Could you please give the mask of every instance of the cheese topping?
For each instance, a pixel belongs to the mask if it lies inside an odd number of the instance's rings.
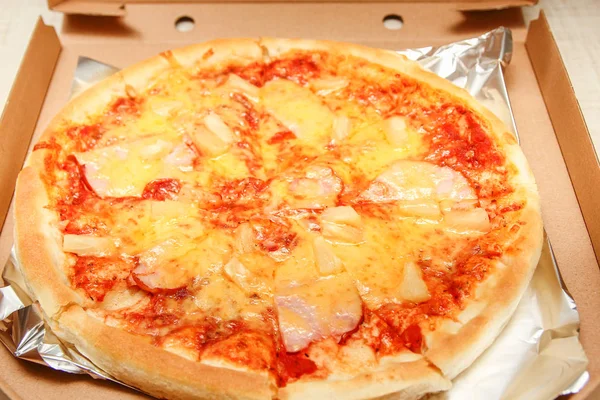
[[[76,162],[62,164],[57,185],[69,201],[53,205],[60,214],[64,249],[75,262],[70,281],[98,304],[88,312],[110,324],[143,335],[151,335],[158,346],[192,360],[243,369],[254,362],[257,369],[282,370],[274,362],[287,363],[285,381],[313,372],[334,354],[345,363],[352,362],[351,353],[370,366],[387,357],[420,357],[423,321],[455,312],[473,289],[460,281],[487,271],[481,257],[503,252],[479,240],[499,228],[497,204],[480,200],[482,179],[498,179],[503,173],[483,173],[466,164],[472,160],[499,164],[501,160],[465,112],[440,104],[439,93],[428,94],[437,104],[426,110],[413,95],[426,93],[394,74],[375,80],[383,67],[366,66],[359,72],[343,63],[327,71],[314,71],[315,61],[311,57],[245,68],[231,66],[223,76],[176,70],[156,78],[151,88],[138,99],[118,99],[100,122],[76,128],[77,147],[63,146],[60,162],[74,155]],[[271,350],[280,339],[283,345],[276,358]]]
[[[344,274],[320,278],[315,281],[303,283],[297,286],[282,288],[275,293],[275,303],[277,307],[280,329],[287,352],[295,352],[304,348],[311,342],[331,336],[339,340],[343,334],[355,328],[359,322],[362,314],[362,302],[351,279]]]
[[[274,80],[266,84],[261,90],[261,103],[266,109],[270,113],[299,138],[303,140],[325,143],[331,136],[331,130],[333,125],[334,115],[322,102],[319,98],[308,89],[301,87],[294,83],[286,80]]]
[[[184,177],[185,172],[190,171],[195,155],[192,150],[182,143],[175,143],[167,137],[153,136],[115,145],[87,152],[74,154],[78,162],[83,166],[87,182],[98,196],[105,197],[141,196],[147,184],[155,179]]]

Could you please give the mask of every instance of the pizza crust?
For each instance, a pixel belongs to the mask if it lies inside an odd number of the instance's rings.
[[[57,227],[57,217],[45,207],[49,204],[47,193],[40,176],[47,150],[38,150],[29,157],[28,164],[20,173],[16,186],[15,223],[15,248],[20,267],[33,299],[37,300],[46,316],[52,317],[59,313],[64,306],[74,303],[82,304],[83,300],[79,294],[70,288],[67,278],[61,270],[67,259],[62,251],[62,235]]]
[[[211,366],[191,361],[152,345],[148,338],[135,335],[107,325],[89,315],[80,306],[72,306],[62,312],[59,318],[52,325],[54,332],[65,341],[74,345],[80,352],[114,377],[159,398],[180,399],[230,399],[234,398],[248,400],[269,399],[273,397],[275,389],[274,381],[265,373],[261,374]]]
[[[539,216],[539,206],[532,198],[532,204],[523,211],[525,217],[526,225],[522,226],[518,236],[503,257],[504,262],[507,266],[503,275],[496,281],[492,291],[475,300],[487,304],[478,314],[471,319],[459,330],[453,334],[434,331],[429,339],[435,343],[425,353],[426,358],[440,369],[448,379],[453,379],[468,367],[489,347],[502,331],[515,310],[532,277],[540,255],[542,246],[543,230],[541,220]]]
[[[451,389],[452,383],[442,375],[438,369],[432,366],[424,359],[411,362],[386,364],[384,368],[373,372],[365,373],[348,380],[336,380],[328,379],[319,381],[307,379],[292,383],[285,387],[279,389],[278,398],[285,400],[320,399],[341,399],[356,400],[368,398],[407,400],[420,399],[423,395]]]
[[[233,39],[213,41],[168,52],[123,70],[94,86],[73,99],[53,120],[39,141],[49,140],[54,131],[69,121],[82,123],[117,96],[126,96],[130,90],[142,90],[153,75],[169,70],[176,63],[185,66],[216,66],[232,59],[243,65],[298,49],[319,50],[352,55],[398,71],[450,94],[476,112],[486,121],[496,144],[502,147],[507,157],[518,168],[518,175],[513,181],[524,194],[528,202],[520,217],[524,223],[509,255],[512,273],[506,273],[498,279],[496,290],[502,290],[503,297],[489,295],[486,306],[455,334],[437,334],[426,354],[427,359],[441,370],[443,376],[425,361],[416,364],[396,365],[373,374],[365,374],[348,381],[298,382],[278,391],[281,398],[334,397],[354,398],[373,397],[411,399],[430,391],[447,390],[450,385],[449,381],[470,365],[497,337],[512,314],[534,271],[542,246],[542,226],[539,201],[533,176],[516,141],[499,119],[462,89],[423,69],[417,64],[394,52],[336,42],[263,38],[259,40],[249,39]],[[63,269],[62,237],[56,226],[56,216],[46,209],[48,199],[40,174],[43,169],[46,150],[38,150],[31,154],[18,180],[15,206],[17,255],[32,293],[62,338],[75,346],[97,364],[125,382],[159,397],[194,398],[271,398],[275,393],[273,383],[267,376],[249,372],[236,371],[195,363],[155,347],[142,338],[106,325],[90,316],[81,307],[87,303],[78,292],[70,288]]]

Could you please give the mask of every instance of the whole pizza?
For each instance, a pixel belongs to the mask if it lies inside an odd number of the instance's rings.
[[[50,327],[60,338],[116,378],[160,398],[261,399],[412,399],[451,388],[451,380],[468,367],[497,337],[514,310],[531,277],[541,252],[542,230],[539,199],[534,179],[519,145],[504,125],[466,92],[393,52],[334,42],[275,39],[240,39],[215,41],[167,52],[119,72],[75,98],[58,114],[37,143],[19,177],[16,195],[16,245],[24,276]]]

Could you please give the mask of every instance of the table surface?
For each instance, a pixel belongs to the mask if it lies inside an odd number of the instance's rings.
[[[536,17],[540,9],[544,9],[561,52],[596,148],[597,153],[600,152],[600,0],[541,0],[537,6],[525,7],[523,11],[527,21]],[[46,10],[46,0],[0,0],[0,108],[3,108],[37,17],[42,15],[46,23],[56,26],[61,24],[62,14]]]

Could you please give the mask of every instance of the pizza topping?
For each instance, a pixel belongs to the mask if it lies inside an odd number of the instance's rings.
[[[228,79],[226,83],[227,87],[231,88],[234,92],[240,93],[247,97],[250,100],[255,103],[259,102],[260,96],[260,89],[256,86],[245,80],[237,75],[233,74],[229,74]]]
[[[178,168],[184,172],[190,172],[193,168],[193,162],[196,157],[196,153],[191,149],[185,143],[181,143],[183,144],[176,145],[172,150],[165,158],[165,163],[169,165],[174,166]]]
[[[203,118],[203,124],[201,125],[191,122],[186,123],[186,132],[190,133],[193,143],[200,151],[205,152],[212,157],[220,155],[226,152],[235,140],[235,136],[231,129],[217,114],[211,112]]]
[[[144,291],[140,290],[136,287],[132,287],[122,290],[111,290],[105,294],[101,309],[113,311],[121,309],[127,309],[131,311],[135,309],[139,309],[147,305],[150,300],[150,296]]]
[[[178,194],[181,189],[181,185],[180,181],[173,179],[159,179],[150,182],[146,185],[142,194],[142,198],[147,199],[152,199],[160,201],[167,200],[173,200],[176,194]]]
[[[287,352],[296,352],[306,347],[312,342],[328,337],[333,337],[339,341],[343,334],[355,328],[362,316],[362,302],[351,279],[344,274],[320,278],[316,281],[304,283],[299,286],[279,288],[275,294],[275,302],[277,309],[280,329]]]
[[[256,276],[243,264],[236,258],[234,256],[224,267],[224,274],[230,279],[241,289],[248,294],[264,293],[268,291],[264,283]]]
[[[406,200],[398,203],[398,209],[401,214],[408,216],[418,217],[426,219],[437,220],[441,216],[440,207],[436,201],[428,199],[420,199],[418,200]]]
[[[315,209],[334,205],[343,188],[342,180],[337,176],[331,168],[314,165],[307,168],[304,177],[295,179],[291,182],[289,189],[294,198],[292,204],[294,207]]]
[[[255,235],[254,231],[249,223],[242,223],[236,228],[234,232],[235,236],[235,246],[237,251],[242,254],[247,253],[253,252],[256,248],[255,239]]]
[[[444,219],[447,225],[452,229],[460,233],[467,233],[471,232],[480,233],[484,233],[491,230],[491,224],[487,212],[482,208],[475,208],[468,210],[454,210],[444,213]]]
[[[319,98],[308,89],[300,86],[290,81],[280,79],[268,82],[261,90],[261,103],[271,115],[272,115],[297,137],[302,140],[312,142],[316,141],[317,143],[330,136],[330,132],[333,124],[333,113],[323,104]]]
[[[321,215],[321,223],[322,233],[325,238],[334,243],[341,244],[358,244],[363,241],[362,222],[360,215],[350,206],[341,206],[337,207],[327,208]]]
[[[399,289],[399,296],[400,298],[408,301],[417,303],[425,301],[431,297],[426,284],[423,279],[421,270],[414,262],[405,262],[403,270],[402,283]]]
[[[212,70],[192,82],[170,75],[145,93],[129,93],[136,98],[118,98],[97,119],[56,132],[58,141],[35,146],[46,149],[47,186],[60,194],[54,206],[60,215],[64,250],[75,264],[67,266],[72,285],[97,303],[91,310],[112,325],[155,338],[153,343],[191,360],[221,367],[277,371],[279,385],[316,372],[315,377],[336,376],[325,351],[319,359],[317,349],[330,348],[341,363],[348,354],[376,363],[388,356],[394,360],[424,349],[422,328],[436,325],[438,317],[461,322],[471,299],[496,265],[489,260],[502,256],[503,249],[486,233],[499,228],[497,213],[519,211],[523,205],[496,199],[511,190],[500,177],[507,171],[502,153],[476,114],[461,106],[447,104],[444,95],[399,75],[373,80],[385,67],[363,64],[356,75],[345,66],[321,70],[326,54],[318,53],[229,67],[224,75]],[[261,326],[274,312],[274,332]]]
[[[317,94],[321,96],[325,96],[329,94],[342,89],[348,86],[349,82],[347,78],[341,77],[329,77],[331,78],[316,79],[311,81],[310,84],[313,89]]]
[[[351,130],[351,122],[349,118],[345,116],[341,115],[337,115],[334,120],[333,125],[333,133],[332,138],[334,143],[338,144],[344,141],[348,136]]]
[[[359,200],[365,200],[378,203],[383,202],[429,199],[437,201],[448,200],[460,201],[466,199],[477,199],[476,195],[466,179],[459,173],[448,167],[440,167],[426,162],[402,160],[395,163],[375,180],[366,191],[360,195]]]
[[[317,78],[320,74],[320,68],[319,66],[310,54],[308,54],[290,58],[276,59],[267,64],[264,69],[264,81],[270,81],[275,79],[273,78],[282,78],[289,79],[300,85],[305,84],[308,79]]]
[[[102,302],[109,291],[117,284],[124,281],[128,275],[131,267],[128,262],[117,258],[109,258],[89,256],[80,256],[73,267],[73,273],[71,277],[71,281],[74,287],[83,289],[89,297],[98,302]]]
[[[183,108],[185,104],[181,101],[177,100],[168,100],[164,99],[158,100],[156,98],[152,98],[149,101],[149,105],[153,112],[162,117],[168,117],[173,115],[179,110]]]
[[[181,248],[181,244],[175,239],[169,239],[163,243],[159,244],[138,256],[138,262],[136,267],[132,272],[132,277],[137,284],[143,289],[149,292],[156,293],[163,291],[175,291],[180,288],[184,287],[189,283],[191,271],[186,267],[185,263],[177,259],[178,250]]]
[[[76,254],[80,256],[93,256],[102,257],[115,253],[115,245],[114,240],[108,237],[101,237],[89,235],[65,234],[63,238],[63,251]]]
[[[223,120],[219,115],[211,112],[202,119],[206,127],[225,143],[231,143],[235,140],[235,136],[231,129]]]
[[[297,379],[304,375],[309,375],[317,371],[317,365],[309,358],[301,352],[299,353],[287,353],[284,348],[278,356],[279,367],[278,370],[279,377],[281,381],[279,382],[280,386],[284,386],[288,381]]]
[[[189,167],[195,156],[186,146],[181,147],[159,137],[152,136],[121,144],[100,148],[87,152],[74,154],[78,162],[82,165],[86,181],[98,196],[105,197],[141,196],[148,183],[156,179],[171,178],[189,170]]]
[[[253,226],[256,232],[255,236],[260,249],[264,251],[272,258],[277,261],[283,261],[291,256],[291,251],[297,241],[297,234],[290,229],[291,227],[288,222],[275,220],[264,219],[259,221],[254,221]]]
[[[451,104],[443,104],[427,111],[419,118],[424,119],[423,124],[425,130],[430,134],[423,137],[430,142],[430,154],[427,155],[426,159],[446,165],[454,165],[473,170],[492,170],[503,163],[504,158],[494,145],[488,134],[473,112],[464,107]]]
[[[407,126],[406,122],[404,118],[399,116],[392,116],[384,121],[384,130],[387,139],[390,144],[394,146],[400,146],[405,145],[408,141],[408,133]]]
[[[69,128],[65,132],[68,138],[72,140],[75,144],[74,148],[78,151],[86,151],[95,147],[99,140],[103,137],[105,130],[100,124],[93,124],[91,125],[77,125]]]
[[[316,236],[313,241],[313,250],[315,261],[321,275],[328,275],[342,272],[343,268],[343,265],[341,261],[336,255],[331,245],[321,236]]]
[[[272,137],[267,140],[267,143],[272,145],[286,142],[293,139],[296,139],[296,135],[292,132],[288,130],[284,130],[278,132],[272,136]]]

